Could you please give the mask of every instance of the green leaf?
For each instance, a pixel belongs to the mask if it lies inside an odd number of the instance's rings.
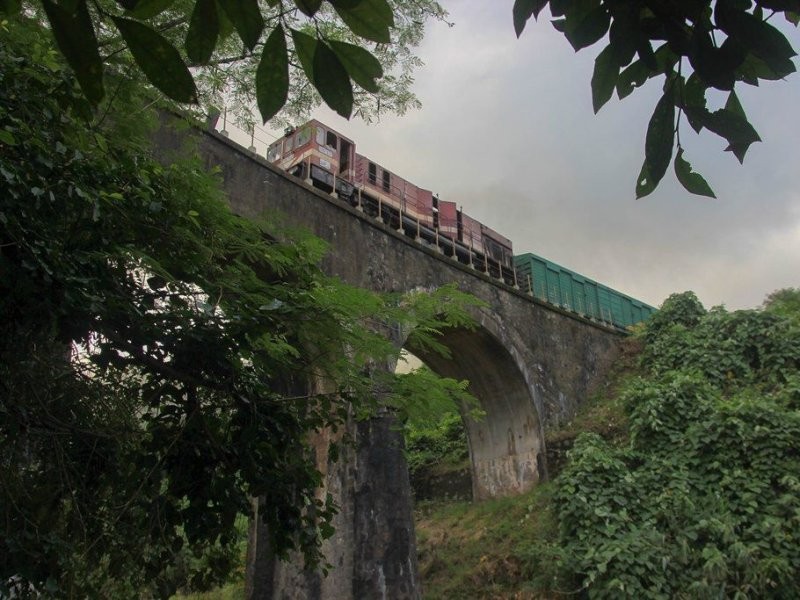
[[[390,29],[394,24],[393,12],[386,0],[361,0],[356,4],[347,1],[337,0],[330,0],[336,11],[353,33],[360,37],[379,43],[387,43],[391,42]]]
[[[656,189],[657,183],[650,175],[646,159],[645,159],[637,179],[636,190],[636,198],[639,199],[649,194]]]
[[[618,96],[621,100],[632,93],[634,89],[644,84],[648,78],[652,76],[653,72],[642,60],[637,60],[621,72],[617,78],[616,87]]]
[[[698,133],[704,128],[703,122],[706,111],[706,99],[705,95],[707,86],[695,72],[688,79],[686,83],[683,87],[683,102],[684,112],[691,127]]]
[[[13,146],[17,144],[16,140],[11,132],[0,128],[0,142],[10,146]]]
[[[352,114],[353,98],[353,91],[347,71],[335,53],[324,43],[318,41],[314,56],[313,68],[314,74],[313,84],[322,98],[329,107],[345,118],[349,118]]]
[[[738,77],[743,81],[751,85],[758,86],[758,79],[776,81],[782,79],[790,73],[776,71],[760,58],[751,53],[746,56],[738,70]]]
[[[770,68],[785,75],[794,72],[795,68],[791,60],[797,54],[786,38],[778,29],[745,10],[738,10],[732,2],[724,0],[716,4],[715,15],[718,24],[723,31],[745,48],[764,61]]]
[[[665,93],[658,102],[649,122],[645,144],[645,162],[637,184],[637,197],[643,197],[639,194],[640,188],[650,193],[657,186],[668,168],[672,155],[674,136],[674,124],[675,108],[671,93]]]
[[[653,71],[657,71],[658,66],[652,46],[649,40],[645,38],[641,38],[637,46],[636,50],[640,60],[649,68]]]
[[[726,110],[743,118],[746,119],[746,115],[744,110],[735,92],[733,89],[730,93],[726,102],[725,108]]]
[[[687,106],[701,107],[705,109],[706,103],[706,99],[705,94],[707,87],[695,72],[688,79],[684,88],[684,101]]]
[[[294,0],[296,6],[305,14],[310,17],[313,17],[314,15],[319,9],[321,5],[321,0]]]
[[[560,17],[564,16],[568,8],[570,8],[572,4],[572,0],[550,0],[550,4],[549,9],[552,17]]]
[[[623,67],[629,64],[634,58],[639,42],[639,38],[642,34],[638,28],[638,22],[635,14],[633,10],[614,12],[614,17],[609,29],[609,43],[614,49],[618,64]]]
[[[146,76],[149,82],[173,100],[184,103],[197,103],[197,92],[193,78],[176,49],[162,36],[146,25],[134,20],[113,16],[113,20],[129,48],[135,60]]]
[[[576,51],[589,46],[601,39],[608,31],[610,23],[610,16],[603,5],[598,3],[594,8],[582,14],[575,11],[571,11],[567,13],[567,18],[564,32],[565,36]]]
[[[376,80],[382,77],[383,71],[381,64],[370,52],[356,45],[329,39],[328,43],[339,59],[346,70],[350,78],[365,90],[372,93],[376,93],[380,90]]]
[[[156,16],[174,4],[175,0],[139,0],[132,9],[128,10],[128,15],[140,20],[146,20]]]
[[[224,41],[234,34],[235,28],[225,12],[226,11],[220,9],[219,1],[217,4],[217,13],[219,21],[219,42]]]
[[[95,105],[104,97],[102,61],[99,54],[97,41],[92,23],[85,0],[78,1],[74,13],[68,12],[65,8],[49,0],[41,0],[59,48],[74,72],[82,90],[88,100]]]
[[[699,28],[694,28],[690,41],[690,46],[688,56],[691,65],[700,78],[707,84],[721,90],[731,90],[735,81],[736,70],[744,59],[741,48],[735,44],[732,38],[727,38],[721,47],[717,47],[710,33]]]
[[[298,30],[290,29],[296,53],[306,76],[309,81],[314,81],[314,57],[318,42],[317,38]]]
[[[258,4],[258,0],[217,0],[225,13],[230,20],[246,47],[251,50],[255,47],[260,38],[264,28],[264,21]]]
[[[743,114],[724,108],[711,113],[706,111],[701,117],[706,128],[727,140],[730,145],[725,149],[734,153],[741,164],[746,153],[752,143],[761,141],[759,135]]]
[[[192,13],[185,43],[185,47],[188,58],[195,64],[207,64],[212,55],[217,43],[220,25],[217,10],[216,0],[197,0]]]
[[[714,193],[706,181],[699,173],[693,172],[690,163],[683,158],[683,149],[679,148],[674,161],[674,168],[677,178],[686,190],[693,194],[716,198]]]
[[[612,46],[607,45],[596,58],[591,82],[593,107],[596,114],[611,97],[617,82],[620,68],[616,58],[616,54]]]
[[[272,32],[266,41],[256,73],[256,94],[258,107],[264,124],[274,116],[285,104],[288,96],[289,82],[289,69],[287,49],[284,30],[279,24]]]
[[[334,51],[325,44],[314,37],[300,31],[291,29],[292,37],[297,55],[306,76],[312,83],[328,106],[347,119],[352,112],[353,96],[352,88],[347,71]]]
[[[539,14],[547,3],[547,0],[516,0],[513,7],[513,22],[516,35],[519,38],[527,22],[532,15],[537,20]]]
[[[780,12],[787,11],[796,11],[800,10],[800,1],[796,0],[757,0],[757,8],[762,8]]]

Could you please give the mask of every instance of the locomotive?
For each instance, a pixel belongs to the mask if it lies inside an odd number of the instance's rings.
[[[441,200],[429,190],[420,187],[401,177],[369,158],[357,153],[354,142],[316,120],[312,120],[295,129],[289,129],[284,136],[270,145],[267,151],[267,160],[293,175],[309,181],[313,186],[330,193],[334,193],[357,208],[415,239],[427,242],[447,255],[487,273],[512,285],[517,285],[511,241],[463,212],[454,202]]]
[[[512,241],[466,214],[453,202],[439,199],[437,195],[408,181],[369,158],[357,153],[355,142],[315,119],[298,127],[286,129],[285,135],[268,146],[267,160],[290,174],[305,180],[318,189],[336,195],[358,209],[418,241],[425,242],[448,256],[516,287],[521,287],[537,298],[588,318],[623,329],[647,318],[654,308],[604,286],[556,264],[531,254],[514,257]]]

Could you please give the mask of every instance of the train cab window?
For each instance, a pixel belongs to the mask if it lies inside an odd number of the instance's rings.
[[[375,163],[370,162],[368,166],[368,182],[372,184],[377,184],[377,168]]]
[[[337,148],[337,136],[332,132],[328,131],[327,134],[326,144],[331,147],[335,149]]]
[[[296,138],[296,147],[300,147],[306,144],[310,141],[311,137],[311,127],[305,127],[297,133]]]
[[[274,162],[281,157],[281,141],[279,140],[271,145],[268,149],[267,156],[267,160],[270,162]]]
[[[340,156],[339,158],[340,164],[339,173],[345,173],[350,167],[350,161],[352,150],[352,144],[344,139],[340,139]]]
[[[383,170],[382,185],[384,191],[389,192],[391,188],[391,175],[387,170]]]
[[[316,128],[316,143],[320,145],[324,145],[325,144],[326,134],[325,130],[321,127]]]

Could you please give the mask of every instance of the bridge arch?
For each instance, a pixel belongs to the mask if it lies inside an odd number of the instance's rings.
[[[577,315],[544,304],[529,295],[411,239],[345,203],[300,182],[216,132],[169,128],[174,118],[164,114],[164,125],[156,138],[162,159],[172,162],[175,152],[186,153],[186,137],[196,139],[188,154],[199,153],[208,166],[219,166],[228,200],[235,214],[259,219],[265,210],[286,215],[286,224],[308,229],[331,244],[332,251],[320,263],[324,271],[353,285],[377,291],[401,291],[452,283],[488,304],[476,314],[479,327],[474,331],[455,330],[446,332],[443,342],[454,351],[450,362],[406,346],[438,373],[472,381],[472,391],[488,413],[484,421],[467,425],[477,499],[521,492],[545,476],[543,427],[553,427],[569,418],[594,386],[600,384],[619,350],[619,334]],[[327,461],[325,485],[342,507],[336,518],[336,534],[324,543],[333,571],[324,579],[304,570],[301,563],[277,564],[269,554],[269,545],[253,541],[254,557],[248,580],[250,598],[356,599],[386,597],[415,600],[421,597],[416,559],[410,489],[399,430],[390,411],[368,420],[350,424],[352,440],[338,461]]]
[[[498,319],[488,311],[482,309],[478,317],[478,325],[475,329],[456,328],[445,331],[439,341],[450,350],[451,357],[444,357],[409,343],[404,346],[439,375],[460,380],[469,379],[469,392],[478,399],[485,415],[482,419],[476,420],[463,413],[471,466],[473,498],[477,500],[514,495],[524,492],[546,477],[545,449],[542,423],[537,405],[532,377],[514,349],[513,334],[504,328]]]

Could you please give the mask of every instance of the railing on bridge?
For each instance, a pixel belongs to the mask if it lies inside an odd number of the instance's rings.
[[[412,212],[403,209],[403,194],[399,195],[400,201],[399,208],[383,201],[379,195],[368,195],[361,184],[348,182],[356,190],[350,202],[356,209],[386,224],[423,245],[436,248],[440,253],[487,275],[523,291],[535,299],[605,326],[622,329],[649,316],[656,309],[591,281],[591,286],[596,286],[622,304],[614,314],[612,298],[601,298],[599,290],[594,290],[595,298],[591,298],[590,290],[585,292],[586,298],[582,298],[580,293],[568,292],[559,285],[551,285],[546,275],[537,277],[534,268],[523,268],[520,273],[519,262],[512,269],[490,259],[476,248],[471,234],[467,233],[468,240],[458,240],[434,227],[420,221]],[[209,127],[256,155],[266,158],[268,146],[282,135],[255,124],[244,127],[238,125],[226,109],[217,115],[208,118]],[[337,181],[345,181],[333,173],[334,181],[332,194],[336,195]],[[304,173],[310,174],[311,159],[309,155]],[[531,255],[522,255],[514,258],[524,260]],[[631,315],[626,317],[626,306]]]
[[[450,235],[440,232],[438,228],[431,227],[409,212],[403,210],[402,197],[399,208],[382,200],[379,195],[368,195],[360,184],[347,182],[355,187],[356,193],[351,202],[355,208],[394,228],[419,243],[435,247],[442,254],[518,289],[516,270],[491,259],[477,249],[472,234],[468,233],[467,240],[456,240]],[[248,131],[229,118],[231,117],[225,109],[217,118],[209,118],[209,124],[211,128],[256,155],[266,158],[267,150],[272,141],[279,139],[279,135],[255,124],[250,125]],[[307,156],[303,172],[307,174],[311,173],[311,157]],[[334,182],[332,195],[336,195],[337,181],[346,181],[333,174]]]

